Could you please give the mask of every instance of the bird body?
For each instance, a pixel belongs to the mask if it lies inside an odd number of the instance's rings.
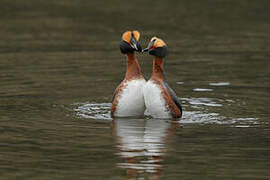
[[[155,56],[153,62],[153,68],[151,77],[144,86],[143,91],[145,102],[146,107],[150,114],[155,118],[180,118],[182,115],[182,108],[177,97],[175,93],[169,86],[166,82],[163,72],[163,64],[164,58],[167,54],[167,47],[165,43],[160,39],[156,38],[152,38],[151,42],[149,44],[148,49],[150,49],[149,53]]]
[[[121,43],[120,44],[120,48],[121,52],[125,54],[127,58],[127,68],[124,80],[120,84],[116,89],[112,99],[111,114],[112,117],[123,117],[140,116],[144,116],[145,106],[143,92],[143,88],[146,82],[143,76],[137,59],[135,53],[136,50],[141,51],[140,46],[138,43],[139,37],[139,33],[136,31],[130,32],[132,31],[128,31],[123,34]]]
[[[145,100],[145,104],[150,114],[155,118],[171,118],[171,114],[167,106],[167,104],[165,98],[164,98],[162,89],[161,85],[156,82],[152,80],[148,80],[143,89],[144,98]]]
[[[116,117],[117,117],[140,116],[144,114],[145,108],[143,93],[142,88],[145,84],[146,82],[144,78],[140,78],[142,79],[125,80],[121,83],[117,89],[117,93],[115,97],[116,97],[114,105],[115,106],[114,115]]]

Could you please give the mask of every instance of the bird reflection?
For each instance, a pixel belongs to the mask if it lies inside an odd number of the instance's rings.
[[[163,157],[166,152],[167,148],[167,141],[171,135],[173,135],[176,129],[180,123],[171,121],[158,119],[126,119],[116,119],[112,121],[113,131],[117,141],[118,155],[126,161],[117,165],[120,167],[126,169],[127,175],[127,179],[133,179],[136,177],[141,178],[143,174],[150,174],[152,179],[159,179],[162,173],[162,165]]]

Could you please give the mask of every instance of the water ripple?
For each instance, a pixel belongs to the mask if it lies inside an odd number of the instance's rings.
[[[97,119],[111,120],[112,119],[110,115],[110,111],[111,103],[95,103],[88,102],[84,103],[77,103],[73,105],[77,106],[74,110],[76,113],[76,115],[82,117],[82,118]]]
[[[194,88],[193,91],[198,92],[209,92],[213,91],[213,89],[205,88]]]
[[[216,83],[209,83],[209,85],[214,86],[227,86],[231,84],[228,82],[218,82]]]
[[[239,128],[248,127],[254,126],[259,124],[258,118],[245,117],[239,118],[227,117],[223,116],[216,112],[211,112],[203,107],[208,107],[217,108],[223,106],[220,102],[227,102],[227,101],[217,99],[209,98],[182,98],[182,100],[184,107],[190,107],[197,110],[191,111],[184,111],[183,116],[179,122],[182,124],[223,124],[232,125]],[[76,106],[74,110],[77,116],[84,118],[91,119],[108,120],[112,120],[110,115],[110,111],[111,103],[95,103],[88,102],[84,103],[80,103],[72,104]],[[146,117],[143,119],[151,119],[149,112],[146,111],[145,114]]]
[[[192,105],[197,105],[202,106],[200,105],[207,106],[215,107],[219,107],[223,106],[223,105],[216,102],[216,101],[220,101],[219,100],[211,98],[183,98],[181,99],[187,102]]]

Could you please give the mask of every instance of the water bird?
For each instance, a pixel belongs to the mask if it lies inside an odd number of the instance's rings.
[[[144,98],[142,89],[146,82],[141,72],[141,68],[136,57],[135,51],[139,52],[143,51],[139,43],[140,33],[137,31],[127,31],[123,33],[122,38],[120,44],[120,49],[121,53],[125,54],[127,59],[127,68],[124,80],[119,84],[114,93],[112,100],[111,113],[111,117],[121,117],[140,116],[144,116],[145,107]]]
[[[164,59],[168,54],[168,48],[166,44],[161,38],[153,37],[146,48],[142,52],[149,52],[149,54],[154,56],[153,63],[153,68],[151,77],[144,86],[143,91],[145,103],[147,109],[154,118],[180,118],[182,115],[182,108],[180,103],[175,93],[166,82],[163,70],[163,63]]]

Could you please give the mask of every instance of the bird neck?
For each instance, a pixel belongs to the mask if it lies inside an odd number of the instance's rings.
[[[163,58],[157,57],[155,57],[153,61],[153,67],[151,79],[158,80],[158,81],[162,81],[164,79],[163,66]]]
[[[138,63],[138,61],[136,57],[135,52],[131,52],[133,53],[128,53],[126,54],[127,60],[128,61],[127,64],[127,69],[125,77],[126,80],[141,78],[142,76],[140,67]]]

